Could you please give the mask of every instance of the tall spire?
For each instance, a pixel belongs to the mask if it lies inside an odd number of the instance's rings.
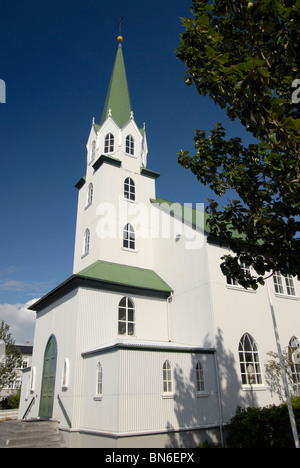
[[[125,67],[122,48],[122,44],[123,40],[122,36],[118,36],[117,41],[118,39],[119,44],[108,90],[100,125],[102,125],[109,114],[121,129],[126,122],[130,120],[130,116],[132,111],[128,87]]]

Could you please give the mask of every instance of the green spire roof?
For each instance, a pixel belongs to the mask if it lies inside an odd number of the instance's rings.
[[[121,42],[119,44],[116,57],[107,94],[103,112],[100,125],[102,125],[108,116],[109,110],[111,110],[111,115],[113,119],[121,129],[128,120],[130,120],[130,115],[132,110],[131,105],[128,87],[125,67]]]

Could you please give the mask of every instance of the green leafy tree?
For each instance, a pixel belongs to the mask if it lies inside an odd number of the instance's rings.
[[[181,41],[176,54],[186,65],[185,81],[189,85],[194,85],[201,96],[208,95],[223,109],[231,120],[237,119],[253,135],[253,143],[245,146],[239,137],[227,139],[225,128],[219,123],[207,134],[202,130],[196,130],[195,141],[196,154],[192,157],[188,151],[179,152],[179,163],[193,172],[202,183],[209,186],[218,197],[226,197],[234,191],[237,195],[224,206],[220,207],[218,201],[209,199],[207,210],[210,214],[209,221],[211,232],[218,237],[220,244],[230,248],[233,254],[223,256],[221,266],[223,273],[236,279],[242,286],[256,288],[275,271],[300,277],[299,237],[300,225],[300,98],[300,48],[300,0],[204,0],[193,0],[192,17],[182,18],[185,31],[181,35]],[[251,265],[257,274],[245,273],[240,264]]]
[[[1,349],[4,350],[4,354],[0,356],[0,391],[6,386],[8,386],[13,383],[17,375],[16,368],[20,368],[22,363],[22,355],[19,349],[15,346],[15,342],[9,332],[9,326],[3,321],[1,321],[0,326],[0,343],[5,344],[5,347],[2,346]]]

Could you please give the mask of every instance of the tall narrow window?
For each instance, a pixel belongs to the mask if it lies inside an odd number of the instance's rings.
[[[123,235],[123,247],[126,248],[134,250],[135,248],[135,233],[133,228],[131,224],[128,223],[124,228]]]
[[[83,256],[89,253],[90,245],[90,230],[88,229],[86,229],[84,237]]]
[[[114,151],[114,138],[113,134],[109,133],[110,134],[107,134],[105,138],[104,153],[110,153]]]
[[[118,318],[118,334],[123,335],[130,335],[130,336],[134,335],[135,327],[135,310],[134,305],[131,299],[127,297],[123,297],[119,303]]]
[[[258,349],[255,341],[249,333],[245,333],[242,337],[239,343],[239,354],[240,366],[242,382],[244,384],[254,385],[262,383],[262,379],[259,358]]]
[[[97,365],[96,380],[96,394],[97,396],[101,396],[102,394],[103,374],[102,373],[102,366],[100,362],[99,361]]]
[[[295,296],[295,290],[293,277],[289,274],[285,276],[285,281],[286,285],[287,295]]]
[[[274,284],[275,293],[282,294],[284,293],[283,288],[281,274],[279,272],[275,272],[273,276],[273,280]]]
[[[172,393],[172,370],[170,362],[167,360],[166,360],[163,365],[163,393]]]
[[[93,197],[93,185],[91,182],[88,187],[87,197],[86,206],[87,207],[92,203]]]
[[[204,392],[205,388],[204,383],[204,377],[203,366],[201,362],[197,362],[196,367],[196,384],[197,392],[200,393],[200,392]]]
[[[96,147],[96,143],[95,139],[92,143],[91,156],[91,160],[92,162],[95,158]]]
[[[125,179],[124,184],[124,198],[134,201],[135,199],[135,185],[133,180],[129,177]]]
[[[126,153],[132,155],[134,155],[134,140],[131,134],[126,137]]]
[[[292,375],[293,382],[296,384],[300,384],[300,340],[293,336],[290,341],[289,343],[288,352],[290,362],[290,366]]]

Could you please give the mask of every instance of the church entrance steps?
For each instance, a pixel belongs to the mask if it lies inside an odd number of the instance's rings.
[[[59,430],[57,421],[29,420],[27,421],[9,421],[0,423],[0,448],[66,448],[64,440]]]

